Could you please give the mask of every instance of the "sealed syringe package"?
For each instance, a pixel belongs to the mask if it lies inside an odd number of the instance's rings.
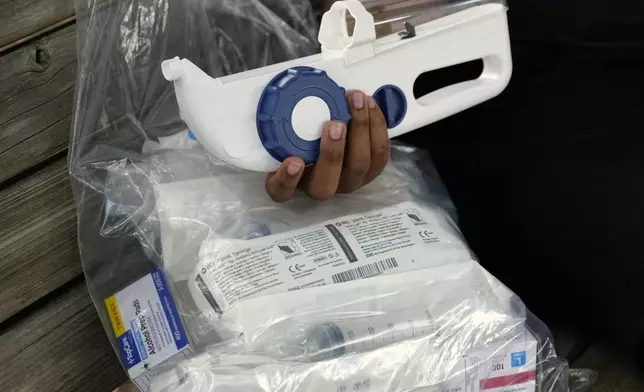
[[[593,384],[593,372],[569,370],[565,360],[557,357],[549,330],[527,311],[520,299],[479,265],[457,227],[457,214],[426,151],[392,141],[391,160],[382,175],[362,189],[322,202],[297,193],[289,203],[277,204],[266,195],[264,171],[271,170],[284,152],[315,151],[315,140],[302,145],[300,136],[320,120],[275,122],[276,108],[296,110],[297,102],[285,88],[295,82],[334,87],[316,95],[330,106],[325,120],[341,118],[342,104],[332,93],[347,90],[336,82],[371,93],[386,114],[391,138],[492,98],[507,85],[510,67],[504,4],[497,1],[348,0],[339,4],[302,0],[76,0],[79,64],[69,164],[78,212],[79,244],[88,287],[107,334],[128,375],[142,391],[250,391],[279,392],[322,391],[412,391],[584,391]],[[408,98],[412,73],[469,59],[484,59],[484,77],[413,100]],[[333,17],[354,25],[353,41],[343,50],[333,50]],[[398,56],[404,72],[372,72],[368,66],[389,56]],[[434,44],[440,60],[424,66],[421,57],[407,58],[399,53],[433,53]],[[397,81],[385,80],[388,74],[405,76]],[[214,98],[202,94],[212,85]],[[455,45],[468,36],[469,45]],[[307,84],[297,91],[315,91]]]

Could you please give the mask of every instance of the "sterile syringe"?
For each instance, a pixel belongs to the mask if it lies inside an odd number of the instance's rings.
[[[525,309],[514,302],[514,294],[485,273],[477,262],[465,263],[397,274],[395,279],[386,276],[336,285],[321,286],[296,292],[282,293],[248,299],[241,302],[237,320],[242,327],[246,348],[251,351],[264,353],[272,357],[311,361],[323,360],[349,354],[365,352],[418,340],[427,340],[428,347],[453,351],[453,347],[445,347],[446,342],[455,340],[461,348],[481,346],[512,337],[525,327]]]
[[[352,313],[344,316],[340,315],[334,321],[288,321],[276,329],[286,332],[283,339],[271,339],[278,347],[266,347],[270,351],[276,348],[282,356],[287,357],[307,358],[314,361],[334,358],[347,354],[369,351],[406,340],[425,337],[431,335],[440,336],[441,327],[428,308],[403,309],[395,312],[366,312]]]

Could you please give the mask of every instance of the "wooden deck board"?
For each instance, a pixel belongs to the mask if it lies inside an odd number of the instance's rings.
[[[77,279],[70,285],[63,287],[57,295],[48,298],[34,310],[29,309],[26,315],[21,315],[0,330],[0,346],[4,348],[0,354],[0,385],[12,392],[52,391],[76,391],[109,392],[125,381],[127,377],[106,337],[105,332],[87,292],[83,279]]]
[[[25,178],[0,191],[0,255],[0,323],[25,307],[78,276],[82,273],[77,243],[76,222],[76,212],[66,166],[66,158],[62,157],[51,164],[40,169],[31,176]]]
[[[76,71],[75,34],[75,26],[70,26],[1,56],[0,57],[0,168],[0,183],[39,163],[65,150],[68,146]]]
[[[85,285],[75,284],[70,288],[57,293],[50,299],[44,300],[42,308],[37,307],[31,311],[27,310],[24,316],[19,316],[17,321],[10,321],[0,329],[0,345],[4,348],[0,353],[0,364],[5,364],[21,352],[25,348],[57,328],[80,310],[92,304]]]
[[[63,391],[72,390],[111,391],[127,378],[111,346],[83,281],[76,234],[76,214],[64,153],[68,145],[76,71],[76,40],[73,22],[73,1],[10,0],[0,3],[0,168],[0,315],[0,385],[11,391]]]
[[[5,47],[16,41],[20,41],[25,37],[31,36],[38,32],[58,23],[73,16],[74,12],[74,4],[73,0],[5,0],[0,3],[0,48]]]

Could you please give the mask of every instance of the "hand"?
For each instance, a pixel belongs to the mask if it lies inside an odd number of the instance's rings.
[[[360,91],[350,91],[347,96],[352,117],[348,132],[343,122],[331,121],[325,125],[322,133],[320,154],[316,164],[307,168],[299,157],[288,157],[276,172],[267,174],[266,189],[271,198],[277,202],[285,202],[290,200],[299,186],[312,198],[320,200],[328,200],[338,193],[350,193],[369,183],[382,173],[390,157],[390,147],[387,126],[382,112],[374,100]]]

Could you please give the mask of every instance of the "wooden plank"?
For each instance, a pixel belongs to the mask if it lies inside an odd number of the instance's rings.
[[[598,380],[591,392],[640,392],[644,391],[644,372],[640,366],[636,364],[635,359],[624,354],[624,350],[615,349],[601,343],[592,346],[577,360],[573,362],[571,368],[586,369],[590,369],[598,372]]]
[[[74,0],[4,0],[0,2],[0,47],[8,46],[13,42],[34,34],[73,16],[74,12]]]
[[[76,240],[76,212],[67,171],[66,158],[62,157],[51,164],[40,169],[31,176],[25,178],[0,191],[0,256],[0,322],[81,274],[82,270]]]
[[[16,322],[9,321],[0,328],[0,344],[4,348],[0,353],[0,364],[5,364],[19,354],[22,350],[56,329],[80,310],[92,304],[86,288],[84,284],[75,284],[70,288],[62,288],[60,293],[53,293],[51,297],[45,300],[46,303],[42,306],[35,305],[35,309],[27,309],[23,314],[19,315]]]
[[[0,334],[0,382],[4,389],[15,392],[40,391],[74,391],[79,390],[102,392],[109,392],[125,381],[127,377],[114,352],[87,292],[84,280],[78,278],[74,283],[64,287],[34,309],[30,309],[28,314],[4,326]]]
[[[70,26],[0,57],[0,168],[0,183],[66,149],[68,142],[73,103],[74,85],[76,72],[75,27]]]

